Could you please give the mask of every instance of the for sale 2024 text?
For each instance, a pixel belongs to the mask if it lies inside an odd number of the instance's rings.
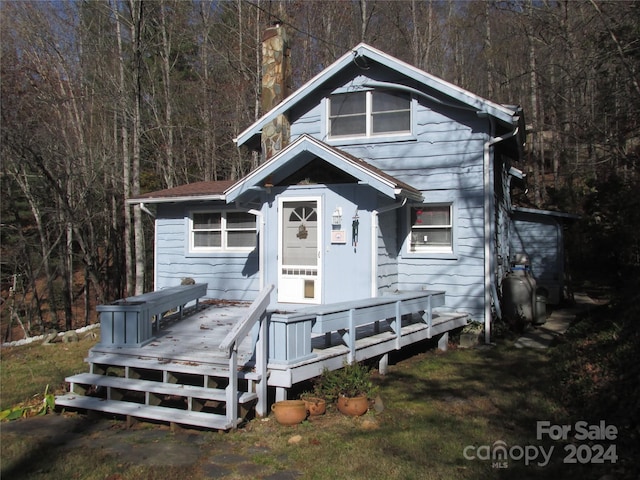
[[[618,438],[618,428],[614,425],[609,425],[603,420],[596,424],[590,424],[585,421],[579,421],[574,424],[553,424],[548,421],[537,421],[536,436],[537,440],[542,440],[546,437],[555,441],[566,441],[572,438],[575,442],[585,441],[589,443],[570,443],[564,446],[565,455],[563,463],[616,463],[617,459],[616,444],[604,444],[592,442],[612,442]]]

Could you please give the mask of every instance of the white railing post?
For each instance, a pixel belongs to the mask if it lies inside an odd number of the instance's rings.
[[[233,428],[237,427],[238,413],[238,383],[237,360],[237,344],[235,344],[229,353],[229,383],[226,389],[226,413],[227,423]]]
[[[356,356],[356,331],[354,313],[355,315],[355,309],[349,309],[349,319],[348,344],[349,350],[348,363],[354,363]]]
[[[398,300],[395,304],[395,312],[396,314],[394,324],[394,330],[396,334],[396,344],[395,346],[396,350],[401,350],[402,323],[401,312],[402,301]]]
[[[267,326],[268,317],[265,313],[260,320],[259,327],[258,340],[256,346],[256,369],[260,376],[259,380],[256,387],[258,398],[256,406],[256,414],[259,416],[264,417],[268,414],[267,407],[267,389],[268,385],[267,370],[268,343]]]
[[[229,355],[229,383],[226,390],[226,404],[227,419],[233,427],[237,427],[238,417],[238,362],[237,357],[238,345],[249,333],[256,323],[260,321],[260,328],[258,341],[255,346],[256,352],[257,368],[261,375],[258,385],[258,397],[257,413],[259,408],[266,409],[267,386],[266,351],[260,353],[258,349],[266,349],[266,310],[270,302],[270,295],[274,285],[267,285],[260,293],[245,316],[235,325],[219,346],[219,349]]]

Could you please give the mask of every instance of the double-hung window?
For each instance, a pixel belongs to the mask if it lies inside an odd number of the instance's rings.
[[[409,237],[409,244],[410,252],[453,253],[453,236],[452,205],[446,204],[444,205],[424,205],[411,207],[410,212],[410,223],[411,227]]]
[[[207,212],[192,212],[190,219],[190,243],[191,251],[198,252],[221,251],[243,251],[255,249],[256,243],[256,220],[255,216],[246,212],[224,211],[211,211]]]
[[[329,138],[354,137],[369,137],[396,134],[406,134],[411,133],[411,96],[405,92],[389,90],[369,90],[331,95],[329,99]]]

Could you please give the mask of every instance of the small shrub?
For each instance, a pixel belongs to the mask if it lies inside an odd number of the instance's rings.
[[[355,362],[350,364],[345,363],[341,369],[331,371],[325,368],[322,374],[316,381],[314,390],[317,395],[325,398],[330,401],[335,401],[339,396],[352,397],[356,397],[365,395],[370,398],[374,395],[376,388],[371,378],[370,368],[363,364]]]

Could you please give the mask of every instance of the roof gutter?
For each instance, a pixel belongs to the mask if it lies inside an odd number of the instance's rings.
[[[490,240],[494,232],[494,228],[492,214],[494,207],[493,182],[491,174],[491,156],[494,146],[499,143],[516,136],[519,131],[519,126],[517,123],[512,131],[508,132],[503,135],[498,137],[494,137],[495,127],[495,120],[493,116],[489,116],[491,128],[491,138],[484,143],[483,156],[484,218],[484,311],[485,343],[490,343],[491,339],[491,321],[492,317],[491,306],[492,289],[494,292],[494,301],[498,310],[500,309],[499,302],[492,272],[493,258],[492,243]]]
[[[223,194],[216,194],[212,195],[192,196],[185,196],[150,198],[135,198],[127,199],[126,202],[128,205],[143,204],[176,203],[199,201],[225,200],[226,196]]]
[[[408,92],[443,106],[460,110],[475,112],[482,116],[487,115],[500,119],[502,121],[511,121],[513,117],[513,111],[507,107],[499,105],[493,105],[486,102],[481,108],[478,106],[469,106],[462,103],[464,102],[457,103],[445,101],[418,89],[404,85],[390,82],[370,81],[366,81],[361,85],[366,88],[379,88],[394,89]]]

